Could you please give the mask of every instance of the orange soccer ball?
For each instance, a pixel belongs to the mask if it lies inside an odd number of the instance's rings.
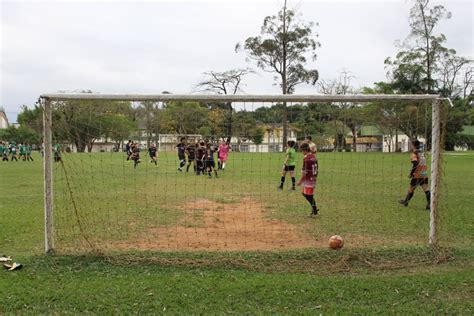
[[[338,235],[334,235],[329,238],[329,247],[333,249],[339,249],[343,247],[344,243],[344,241],[342,237]]]

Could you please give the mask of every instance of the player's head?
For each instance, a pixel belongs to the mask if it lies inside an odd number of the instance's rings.
[[[180,139],[181,140],[179,141],[183,143],[185,141],[185,137],[181,137]]]
[[[203,141],[201,141],[200,144],[200,146],[205,146],[205,142]]]
[[[307,135],[305,138],[306,140],[311,142],[312,140],[312,136],[311,135]]]
[[[301,143],[300,150],[304,153],[308,153],[310,152],[310,148],[309,144],[305,143],[303,143],[302,145]]]
[[[420,146],[421,144],[419,140],[415,139],[412,143],[414,148],[418,150],[419,148],[420,150]]]
[[[291,140],[290,139],[287,143],[287,144],[289,148],[293,148],[295,145],[295,141]]]

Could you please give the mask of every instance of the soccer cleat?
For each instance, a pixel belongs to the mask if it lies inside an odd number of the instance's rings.
[[[288,190],[291,192],[295,192],[296,190],[296,188],[294,187]]]
[[[282,191],[284,189],[280,186],[276,189],[278,189],[278,191]]]
[[[319,211],[319,209],[316,209],[312,211],[310,215],[312,217],[317,216]]]
[[[399,200],[399,203],[406,207],[408,206],[408,202],[404,200]]]
[[[183,171],[182,168],[178,168],[177,170],[181,172]]]

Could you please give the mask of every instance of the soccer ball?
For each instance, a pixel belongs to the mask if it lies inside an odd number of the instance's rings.
[[[339,249],[343,247],[344,243],[344,241],[342,237],[338,235],[334,235],[329,238],[329,247],[333,249]]]

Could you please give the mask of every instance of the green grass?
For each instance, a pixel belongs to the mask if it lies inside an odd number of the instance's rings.
[[[65,183],[65,174],[60,164],[55,164],[55,189],[57,245],[73,255],[44,255],[41,159],[37,155],[34,163],[12,162],[0,164],[0,254],[8,254],[25,265],[21,271],[1,273],[0,282],[0,313],[30,314],[47,313],[149,313],[196,314],[203,313],[402,314],[471,314],[474,306],[474,251],[471,244],[474,238],[474,221],[472,213],[474,174],[474,154],[444,155],[444,175],[440,214],[440,242],[444,250],[432,252],[426,246],[429,215],[423,210],[424,200],[419,190],[408,209],[401,208],[394,202],[405,194],[409,164],[407,155],[368,153],[328,153],[319,155],[321,171],[317,196],[322,210],[321,217],[309,225],[306,217],[307,207],[299,193],[275,192],[282,156],[277,154],[235,154],[226,171],[218,180],[175,173],[176,161],[174,155],[161,155],[159,169],[143,161],[137,170],[123,162],[123,156],[107,154],[81,155],[65,155],[65,166],[71,191]],[[317,239],[333,233],[349,236],[364,235],[369,242],[361,245],[350,245],[338,252],[321,249],[268,252],[143,252],[114,250],[100,255],[79,255],[87,250],[77,226],[77,219],[68,203],[72,193],[88,236],[95,239],[134,238],[154,226],[171,227],[183,219],[182,205],[189,200],[207,198],[226,205],[237,203],[246,195],[263,202],[268,216],[294,225]],[[195,210],[195,218],[185,225],[201,225],[201,213]]]

